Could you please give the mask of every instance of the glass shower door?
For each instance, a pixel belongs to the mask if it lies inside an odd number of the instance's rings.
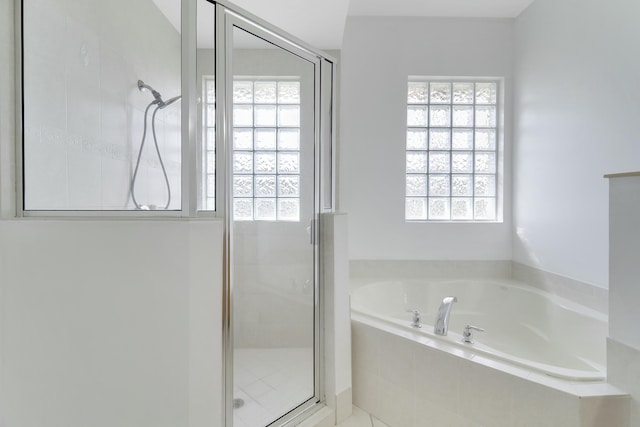
[[[283,424],[295,414],[318,401],[318,324],[316,224],[318,205],[316,154],[317,128],[316,122],[317,60],[293,49],[280,40],[242,20],[233,21],[226,33],[232,36],[233,46],[227,57],[227,90],[232,99],[226,106],[231,109],[228,144],[229,182],[227,186],[230,242],[233,385],[233,426],[256,427]]]

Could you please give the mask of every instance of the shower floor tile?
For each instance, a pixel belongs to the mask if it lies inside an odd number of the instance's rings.
[[[234,399],[242,399],[244,405],[234,410],[234,425],[238,427],[263,427],[285,413],[293,409],[304,400],[313,396],[314,392],[313,373],[314,369],[313,360],[313,352],[311,348],[240,348],[234,350]]]

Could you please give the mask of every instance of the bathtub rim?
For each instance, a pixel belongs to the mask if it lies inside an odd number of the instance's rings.
[[[409,278],[387,279],[380,280],[374,279],[351,279],[350,296],[362,289],[368,286],[378,284],[402,282],[403,283],[423,283],[427,281],[440,283],[447,282],[462,282],[475,281],[485,283],[490,283],[508,286],[538,295],[565,309],[585,315],[607,323],[608,323],[608,314],[603,312],[568,299],[564,297],[534,286],[516,279],[508,278],[479,278],[475,279],[462,277],[463,278]]]

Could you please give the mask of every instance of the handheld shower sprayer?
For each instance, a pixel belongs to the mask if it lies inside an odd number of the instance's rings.
[[[157,112],[176,102],[181,99],[181,96],[177,96],[164,101],[160,93],[142,81],[138,79],[137,86],[140,91],[149,90],[155,99],[149,103],[144,112],[144,123],[143,134],[133,175],[131,180],[130,189],[131,197],[136,209],[150,209],[150,205],[142,205],[137,202],[135,195],[135,185],[143,150],[147,132],[147,118],[149,110],[154,104],[156,106],[152,114],[151,123],[151,127],[155,148],[165,181],[168,199],[164,209],[168,209],[171,201],[171,192],[168,178],[166,170],[158,145],[155,126],[155,121]]]
[[[166,101],[162,101],[158,104],[160,109],[166,108],[168,106],[181,99],[181,96],[178,96],[171,98]]]

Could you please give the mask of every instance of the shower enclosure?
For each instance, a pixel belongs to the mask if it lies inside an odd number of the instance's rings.
[[[23,146],[19,154],[19,215],[27,217],[123,217],[128,219],[199,218],[224,224],[222,241],[211,241],[211,245],[224,245],[222,307],[210,307],[221,314],[223,337],[221,385],[224,391],[223,423],[227,426],[252,427],[293,425],[316,409],[323,400],[323,312],[320,214],[332,210],[334,59],[226,1],[196,0],[149,0],[98,2],[94,0],[21,0],[17,19],[21,40],[21,133]],[[111,367],[114,362],[97,354],[97,361]]]
[[[217,159],[226,166],[223,201],[227,228],[226,290],[227,390],[226,410],[228,423],[238,426],[283,425],[312,408],[321,400],[321,319],[319,214],[324,203],[321,196],[324,184],[321,172],[323,164],[322,145],[331,142],[330,127],[322,128],[323,120],[331,120],[330,113],[322,118],[324,104],[330,101],[333,87],[325,75],[333,64],[317,52],[271,28],[266,24],[220,4],[217,10],[217,95],[225,101],[224,110],[219,111],[219,138],[229,142]]]

